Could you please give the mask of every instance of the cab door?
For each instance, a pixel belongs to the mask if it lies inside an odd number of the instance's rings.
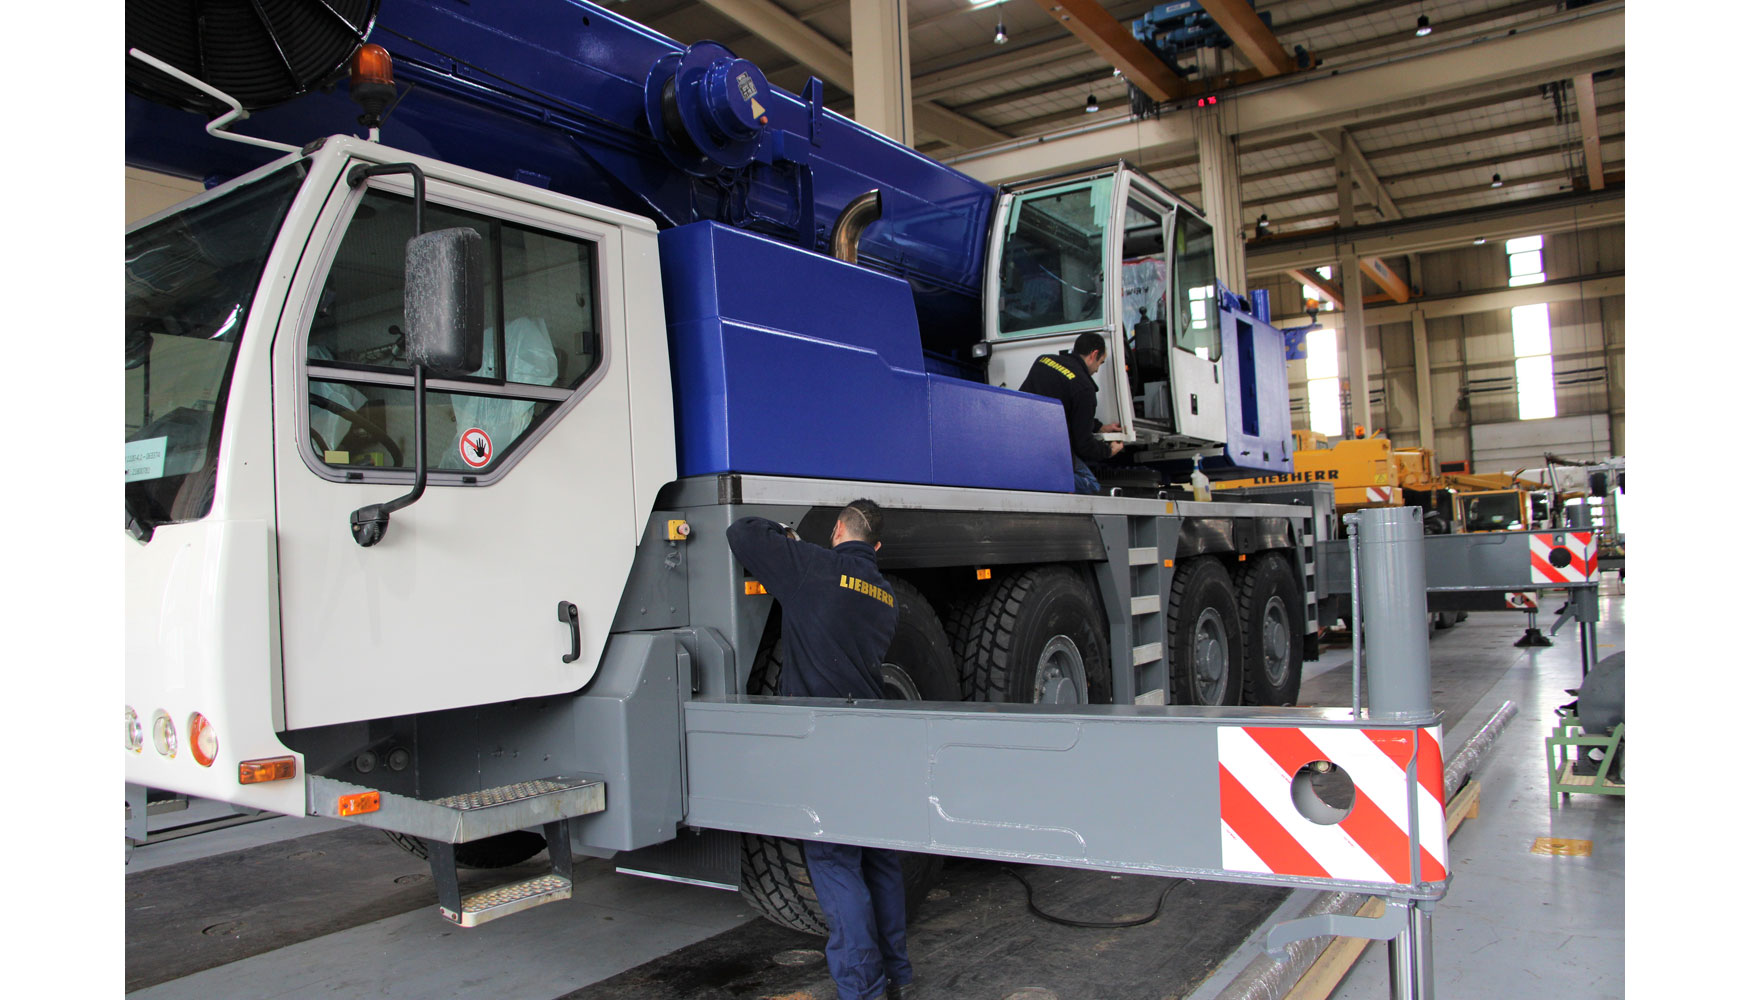
[[[381,543],[359,547],[348,530],[351,511],[407,493],[413,477],[415,427],[412,380],[402,334],[405,244],[414,233],[412,189],[404,175],[373,178],[360,188],[338,183],[295,275],[273,347],[277,550],[286,725],[299,728],[578,690],[591,678],[630,567],[644,512],[635,510],[623,285],[623,223],[608,212],[558,210],[554,195],[459,171],[448,183],[440,165],[427,165],[426,230],[468,225],[486,238],[486,338],[483,367],[464,378],[427,380],[429,482],[422,499],[395,514]],[[562,601],[578,607],[577,635],[559,613]]]
[[[1220,382],[1222,340],[1216,297],[1215,247],[1213,229],[1184,206],[1175,208],[1169,245],[1173,272],[1172,298],[1168,306],[1171,348],[1168,352],[1176,427],[1181,436],[1219,443],[1226,441],[1225,394]]]

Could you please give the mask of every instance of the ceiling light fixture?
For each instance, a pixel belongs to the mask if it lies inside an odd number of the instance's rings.
[[[1004,45],[1008,40],[1008,36],[1006,32],[1002,17],[999,10],[993,42],[995,45]]]
[[[1084,109],[1086,113],[1094,113],[1100,110],[1097,100],[1094,94],[1090,93],[1087,99]]]
[[[1483,245],[1487,242],[1486,238],[1480,237],[1473,239],[1473,245]]]
[[[1415,32],[1415,37],[1425,37],[1432,33],[1432,29],[1429,17],[1424,13],[1417,18],[1417,26]]]
[[[1492,180],[1490,185],[1491,189],[1503,187],[1504,182],[1500,174],[1497,173],[1492,176]]]
[[[1269,227],[1269,223],[1267,214],[1260,214],[1255,225],[1255,238],[1260,239],[1268,235]]]

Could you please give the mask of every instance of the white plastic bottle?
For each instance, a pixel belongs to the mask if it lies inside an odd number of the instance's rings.
[[[1201,455],[1194,456],[1194,467],[1191,477],[1191,481],[1194,501],[1210,501],[1212,497],[1209,485],[1210,481],[1201,468]]]

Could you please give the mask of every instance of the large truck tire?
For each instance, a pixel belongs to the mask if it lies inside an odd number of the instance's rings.
[[[508,867],[530,859],[546,849],[545,835],[529,831],[514,831],[474,841],[455,844],[456,867],[471,869],[490,869]],[[429,861],[429,848],[422,838],[390,831],[383,831],[391,842],[419,859]]]
[[[973,701],[1062,704],[1109,704],[1112,700],[1111,660],[1104,619],[1084,580],[1067,566],[1039,566],[1005,576],[980,596],[954,630],[962,688]]]
[[[916,588],[902,579],[888,576],[899,615],[893,639],[882,663],[884,692],[888,698],[900,700],[961,700],[948,638],[930,605]],[[778,925],[805,933],[826,936],[827,928],[799,841],[748,834],[742,836],[741,897],[757,912]],[[784,663],[779,620],[767,629],[746,686],[748,694],[776,694]],[[937,855],[901,853],[901,863],[905,881],[908,920],[941,877],[943,859]]]
[[[1242,692],[1243,656],[1239,609],[1232,582],[1224,565],[1215,557],[1205,556],[1186,561],[1174,574],[1170,594],[1168,627],[1173,703],[1179,705],[1212,706],[1239,705]]]
[[[1243,629],[1244,656],[1243,689],[1244,705],[1291,706],[1297,702],[1303,667],[1304,598],[1288,560],[1279,552],[1269,552],[1243,565],[1238,582],[1238,607]]]

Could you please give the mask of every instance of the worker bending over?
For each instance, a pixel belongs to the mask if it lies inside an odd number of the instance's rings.
[[[857,500],[842,509],[833,529],[831,550],[803,541],[778,523],[759,517],[741,517],[726,533],[732,553],[782,606],[782,666],[777,687],[783,696],[882,699],[881,664],[898,622],[892,588],[876,567],[883,513],[871,500]],[[904,884],[898,852],[804,840],[802,844],[810,876],[829,929],[826,957],[840,1000],[908,1000],[913,974],[906,947]]]
[[[1103,461],[1117,454],[1123,447],[1122,442],[1101,440],[1096,434],[1121,430],[1118,424],[1099,425],[1096,417],[1097,391],[1093,377],[1108,357],[1103,335],[1089,332],[1078,336],[1071,351],[1037,358],[1019,390],[1059,400],[1063,405],[1071,449],[1076,493],[1099,494],[1100,486],[1088,463]]]

